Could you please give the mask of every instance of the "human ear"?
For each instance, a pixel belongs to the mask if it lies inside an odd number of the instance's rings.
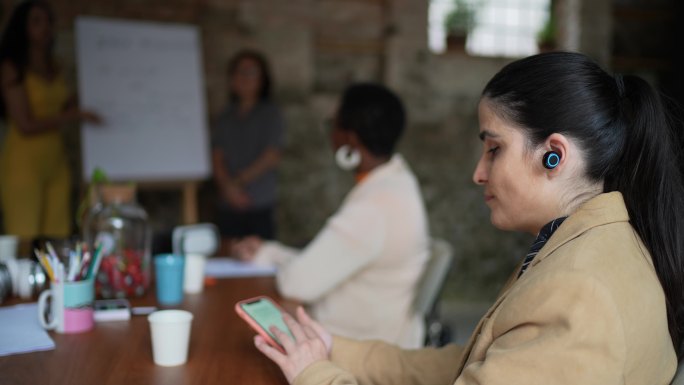
[[[350,130],[346,131],[345,131],[347,143],[352,147],[357,149],[360,148],[361,142],[358,136],[355,131]]]
[[[570,143],[567,137],[558,133],[554,133],[547,138],[543,146],[543,153],[541,161],[544,167],[551,173],[556,174],[561,172],[567,165],[571,161],[570,157],[574,155],[570,149],[571,148]]]

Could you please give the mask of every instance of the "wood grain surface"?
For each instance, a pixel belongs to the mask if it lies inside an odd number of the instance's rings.
[[[177,307],[193,313],[188,360],[186,364],[175,367],[156,366],[153,362],[149,324],[146,316],[134,316],[128,321],[117,321],[97,323],[94,330],[80,334],[61,334],[49,332],[56,345],[56,350],[0,357],[0,384],[68,384],[72,385],[85,384],[163,385],[186,384],[287,384],[278,367],[256,350],[253,344],[254,333],[234,312],[234,305],[237,301],[259,295],[267,295],[277,301],[281,300],[276,291],[274,278],[218,279],[215,285],[205,288],[203,293],[191,295],[186,294],[183,303]],[[157,305],[152,290],[146,297],[130,300],[133,306]],[[291,312],[295,305],[287,302],[284,307]]]

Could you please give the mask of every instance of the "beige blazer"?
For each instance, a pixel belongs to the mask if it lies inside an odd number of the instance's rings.
[[[479,323],[466,348],[451,345],[441,349],[426,349],[407,351],[379,342],[360,342],[339,338],[334,339],[331,361],[320,361],[309,366],[295,380],[295,384],[449,384],[464,385],[468,384],[545,385],[551,384],[584,385],[667,385],[673,377],[678,363],[668,330],[664,294],[655,272],[648,252],[629,223],[628,214],[620,193],[614,192],[594,197],[567,219],[553,235],[520,279],[515,279],[516,272],[500,296]]]

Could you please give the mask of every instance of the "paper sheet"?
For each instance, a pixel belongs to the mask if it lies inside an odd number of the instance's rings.
[[[273,266],[266,266],[238,261],[232,258],[224,257],[217,257],[213,258],[209,258],[206,263],[205,272],[207,276],[218,278],[258,277],[265,276],[274,276],[276,272],[276,268]]]
[[[202,57],[202,45],[198,27],[188,24],[178,24],[79,16],[75,23],[79,97],[82,108],[97,112],[104,124],[97,126],[84,122],[81,131],[83,178],[88,181],[96,167],[104,169],[110,180],[132,181],[147,180],[187,180],[204,179],[211,174],[209,143],[206,115]]]
[[[0,307],[0,356],[32,352],[37,351],[51,350],[55,348],[55,344],[44,329],[40,325],[38,319],[38,308],[36,303],[23,304],[7,307]]]

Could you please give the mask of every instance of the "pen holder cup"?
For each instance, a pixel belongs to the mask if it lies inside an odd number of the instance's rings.
[[[72,282],[53,282],[50,289],[41,293],[38,302],[38,315],[39,321],[44,328],[50,330],[54,330],[60,333],[79,333],[88,331],[92,329],[94,325],[93,303],[94,301],[94,283],[92,278],[87,280]],[[51,301],[48,307],[49,298]]]

